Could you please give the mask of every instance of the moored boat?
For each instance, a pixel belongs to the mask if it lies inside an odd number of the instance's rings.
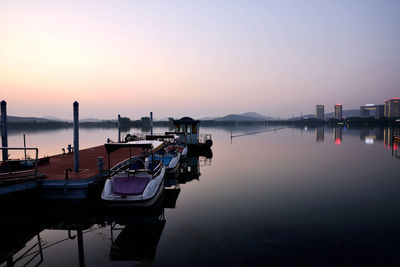
[[[166,171],[170,173],[178,170],[179,163],[181,156],[181,151],[184,151],[183,147],[178,146],[175,140],[176,140],[177,136],[173,135],[147,135],[145,140],[158,140],[165,141],[166,143],[164,148],[157,151],[155,157],[156,160],[162,160],[166,169]],[[148,160],[152,160],[151,156]],[[187,154],[187,150],[186,149],[185,154]]]
[[[164,148],[165,143],[161,141],[152,141],[142,140],[123,143],[107,143],[105,146],[109,158],[108,162],[110,162],[110,154],[115,151],[124,148],[130,148],[134,147],[143,149],[144,154],[140,156],[130,158],[118,164],[112,169],[109,168],[110,172],[109,177],[105,183],[101,198],[110,204],[120,206],[149,206],[155,203],[162,193],[163,189],[164,177],[166,168],[163,163],[163,157],[156,157],[155,153]]]

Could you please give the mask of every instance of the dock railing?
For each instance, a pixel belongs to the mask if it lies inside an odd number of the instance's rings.
[[[35,151],[35,159],[30,158],[18,159],[8,159],[6,160],[2,159],[0,163],[0,179],[5,178],[14,178],[28,176],[32,175],[37,179],[38,159],[38,148],[27,148],[21,147],[23,148],[11,147],[0,147],[0,151],[6,151],[7,154],[9,150],[20,151],[24,151],[24,154],[26,154],[26,151]]]

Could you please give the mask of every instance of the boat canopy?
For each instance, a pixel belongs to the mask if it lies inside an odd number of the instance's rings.
[[[156,151],[164,147],[165,145],[166,144],[162,141],[154,140],[142,140],[138,141],[134,141],[123,143],[106,143],[105,146],[106,152],[109,154],[117,150],[122,148],[135,147],[145,148],[150,149],[154,151]]]

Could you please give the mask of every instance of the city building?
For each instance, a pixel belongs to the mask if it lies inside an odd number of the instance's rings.
[[[320,120],[325,120],[324,109],[324,105],[316,105],[316,118]]]
[[[376,118],[380,118],[384,116],[384,105],[382,105],[366,104],[368,105],[360,106],[360,116],[363,117],[368,117],[373,116]],[[372,115],[371,113],[372,110]]]
[[[340,104],[336,104],[334,107],[334,118],[338,119],[342,119],[342,105]]]
[[[384,109],[384,116],[390,118],[396,118],[400,117],[400,99],[398,98],[393,98],[386,101],[385,100]]]

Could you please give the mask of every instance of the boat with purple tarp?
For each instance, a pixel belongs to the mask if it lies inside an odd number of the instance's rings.
[[[143,155],[129,158],[119,163],[112,168],[108,167],[110,171],[109,176],[105,183],[101,198],[111,205],[124,206],[149,206],[155,203],[162,193],[165,173],[165,167],[163,163],[163,159],[158,159],[153,154],[164,147],[165,143],[161,141],[149,140],[142,140],[140,141],[134,141],[123,143],[106,143],[105,147],[109,158],[108,162],[110,162],[110,154],[115,151],[121,149],[130,149],[134,147],[138,147],[143,149]]]

